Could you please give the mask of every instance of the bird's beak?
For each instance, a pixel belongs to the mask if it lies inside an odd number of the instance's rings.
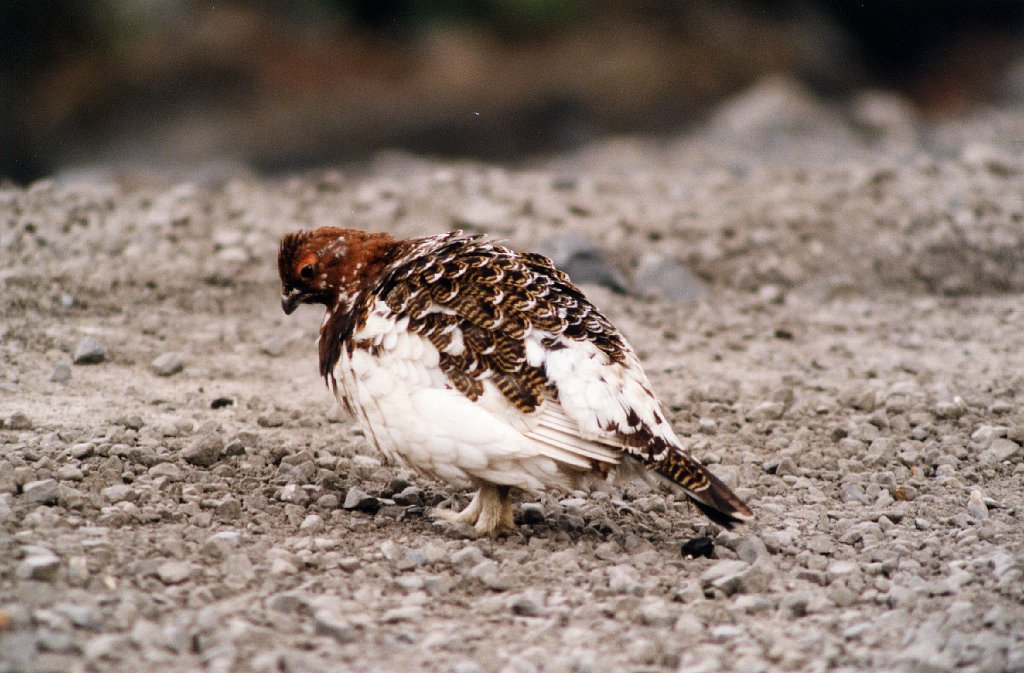
[[[282,294],[281,303],[282,308],[285,314],[291,314],[297,307],[301,303],[309,296],[297,289],[293,289],[288,292]]]

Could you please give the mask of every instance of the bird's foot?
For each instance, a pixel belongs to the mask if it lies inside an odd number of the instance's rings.
[[[472,525],[478,536],[496,537],[502,533],[515,530],[514,518],[511,501],[509,497],[509,487],[488,485],[483,487],[476,493],[468,506],[460,512],[449,510],[433,509],[429,512],[432,517],[456,524]]]

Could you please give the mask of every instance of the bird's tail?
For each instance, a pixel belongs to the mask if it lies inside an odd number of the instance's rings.
[[[652,467],[655,472],[683,490],[696,507],[714,522],[726,528],[751,520],[754,514],[724,483],[697,461],[681,451],[670,451],[665,458]]]

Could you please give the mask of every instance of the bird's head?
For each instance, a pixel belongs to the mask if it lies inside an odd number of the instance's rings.
[[[286,314],[292,313],[300,303],[323,304],[330,309],[347,311],[358,293],[375,280],[394,253],[397,242],[387,234],[332,227],[325,227],[313,230],[299,230],[285,235],[281,242],[278,258],[279,273],[282,283],[282,308]]]

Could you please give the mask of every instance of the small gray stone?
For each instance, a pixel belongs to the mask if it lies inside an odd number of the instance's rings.
[[[724,643],[736,639],[743,634],[743,630],[740,626],[732,624],[722,624],[712,628],[710,634],[712,642],[719,643]]]
[[[160,580],[166,584],[178,584],[185,581],[191,576],[192,568],[188,562],[173,560],[163,562],[157,567],[156,572]]]
[[[676,615],[674,611],[670,609],[669,605],[666,601],[659,599],[651,599],[645,601],[640,607],[640,621],[645,625],[657,627],[670,627],[676,622]]]
[[[464,203],[459,210],[453,217],[453,223],[457,227],[462,227],[474,230],[500,231],[509,226],[514,219],[509,205],[497,202],[485,197],[479,196],[471,199]]]
[[[402,557],[403,551],[401,547],[392,540],[386,540],[380,543],[379,547],[384,558],[391,561],[395,561]]]
[[[67,581],[73,586],[84,586],[88,581],[90,575],[87,556],[73,556],[68,559]]]
[[[435,544],[428,544],[421,547],[408,550],[404,553],[404,558],[418,566],[422,566],[432,563],[443,561],[447,555],[443,547]]]
[[[83,648],[83,653],[86,659],[93,662],[100,660],[107,659],[113,660],[120,659],[122,653],[130,650],[130,642],[127,636],[119,634],[104,634],[95,637],[86,642]]]
[[[280,427],[287,421],[287,417],[280,411],[273,411],[268,414],[260,415],[257,419],[257,424],[261,427],[269,428]]]
[[[735,550],[740,559],[748,563],[752,564],[759,560],[768,558],[769,554],[765,544],[760,538],[755,535],[749,535],[740,541]]]
[[[181,480],[182,476],[182,471],[176,464],[168,462],[163,462],[152,466],[148,471],[148,475],[153,478],[158,478],[163,477],[172,482]]]
[[[310,500],[310,495],[300,486],[294,483],[285,485],[280,491],[279,498],[282,502],[292,503],[301,507],[306,506]]]
[[[305,518],[299,526],[300,530],[309,533],[314,533],[322,529],[324,525],[323,518],[315,514],[309,514]]]
[[[381,508],[381,503],[379,499],[371,496],[358,488],[353,487],[349,489],[341,508],[348,510],[354,510],[371,514],[375,513]]]
[[[394,495],[393,498],[396,504],[404,506],[423,506],[423,490],[415,486],[407,486]]]
[[[591,284],[604,286],[618,292],[625,292],[627,284],[620,272],[606,260],[602,252],[590,243],[577,230],[568,230],[546,240],[540,247],[540,252],[551,259],[556,266],[570,276],[575,284]]]
[[[762,596],[750,595],[741,595],[735,601],[736,607],[748,614],[760,614],[765,613],[772,609],[772,602]]]
[[[60,467],[57,472],[57,478],[62,481],[82,481],[84,477],[82,471],[77,466],[68,464]]]
[[[692,302],[705,297],[708,293],[708,287],[679,261],[673,257],[656,253],[648,252],[641,257],[634,275],[633,292],[645,296],[654,296],[664,302],[680,304]]]
[[[968,513],[976,519],[981,520],[987,519],[989,516],[988,508],[982,494],[979,490],[975,489],[970,492],[967,504]]]
[[[46,628],[38,630],[37,639],[37,644],[40,650],[45,652],[64,653],[69,653],[75,651],[77,647],[74,637],[69,633],[65,631],[57,631]]]
[[[717,433],[717,423],[715,419],[709,418],[701,418],[698,422],[698,431],[704,434],[713,435]]]
[[[314,612],[314,621],[316,632],[319,634],[328,636],[340,643],[347,643],[356,639],[357,635],[357,630],[355,626],[335,615],[330,611],[322,609]]]
[[[184,358],[180,353],[172,351],[167,351],[158,356],[151,362],[151,367],[158,376],[169,377],[184,370]]]
[[[728,595],[740,593],[750,593],[766,591],[770,586],[773,574],[768,566],[762,563],[750,564],[740,560],[735,561],[721,561],[706,571],[701,577],[702,585],[713,587]]]
[[[224,440],[217,434],[211,432],[201,436],[182,452],[182,457],[189,463],[201,467],[211,467],[219,459],[224,448]]]
[[[19,411],[11,415],[7,420],[5,426],[7,429],[19,431],[24,430],[29,430],[33,428],[33,424],[29,417],[24,413]]]
[[[542,593],[537,591],[527,591],[509,597],[507,604],[512,612],[517,615],[530,617],[542,615],[544,601],[544,597]]]
[[[110,502],[115,503],[127,500],[135,500],[137,496],[136,492],[129,486],[125,484],[116,484],[102,489],[101,494]]]
[[[827,572],[833,580],[838,577],[848,575],[855,572],[857,569],[857,565],[854,561],[846,560],[837,560],[830,563],[827,567]]]
[[[278,357],[283,353],[289,342],[288,338],[282,335],[274,335],[266,339],[261,343],[260,350],[262,353],[271,357]]]
[[[758,299],[765,304],[784,304],[786,295],[783,288],[776,284],[772,283],[767,283],[758,287],[757,292]]]
[[[461,660],[452,664],[450,669],[451,673],[486,673],[486,669],[476,662],[471,660]]]
[[[338,567],[342,570],[351,573],[363,566],[363,562],[357,557],[344,557],[338,560]]]
[[[287,613],[296,611],[309,604],[309,600],[305,594],[295,591],[288,591],[274,594],[268,597],[266,604],[269,609],[278,612]]]
[[[60,558],[49,550],[40,548],[35,550],[17,565],[15,575],[21,579],[48,581],[54,581],[59,574],[61,566]]]
[[[863,489],[859,484],[853,483],[847,483],[842,486],[840,492],[840,500],[845,503],[853,503],[866,504],[868,501]]]
[[[225,583],[232,588],[240,588],[245,586],[256,577],[256,570],[248,556],[242,552],[237,552],[227,555],[224,559],[221,566]]]
[[[754,406],[744,417],[749,422],[759,422],[769,420],[776,420],[782,417],[785,410],[785,406],[782,402],[768,401],[764,401]]]
[[[239,532],[235,531],[220,531],[210,536],[203,544],[202,551],[215,556],[226,556],[239,545],[241,537]]]
[[[10,471],[10,475],[13,476],[14,482],[24,488],[30,484],[33,484],[36,480],[36,471],[31,467],[24,465],[16,467],[13,471]]]
[[[450,554],[449,560],[452,566],[459,568],[467,568],[475,566],[485,559],[483,552],[476,546],[471,545]]]
[[[329,510],[338,508],[340,504],[340,500],[336,494],[332,493],[328,493],[319,497],[317,501],[317,506],[324,509]]]
[[[484,559],[464,572],[464,575],[471,578],[480,580],[486,584],[490,580],[497,577],[497,563],[490,559]]]
[[[74,364],[78,365],[87,364],[97,364],[107,360],[109,353],[106,344],[92,336],[88,336],[81,339],[77,344],[74,352],[73,359]]]
[[[384,623],[392,623],[418,621],[423,617],[424,607],[417,605],[397,607],[386,611],[380,620]]]
[[[47,505],[56,503],[60,495],[60,487],[57,481],[53,479],[42,479],[44,480],[30,481],[24,484],[22,488],[22,497],[23,501],[30,504]]]
[[[796,572],[797,579],[807,581],[822,586],[827,586],[829,579],[826,573],[818,570],[808,569],[801,569]]]
[[[54,368],[50,378],[50,382],[61,383],[69,382],[72,377],[72,372],[71,367],[64,363],[58,363]]]
[[[630,566],[623,564],[609,566],[607,569],[609,589],[614,593],[642,595],[644,591],[644,588],[638,577],[636,569]]]
[[[991,425],[983,424],[978,426],[971,435],[971,441],[975,442],[983,447],[988,447],[995,438],[1000,436],[995,427]]]
[[[791,457],[785,457],[778,461],[774,473],[778,476],[796,475],[798,470],[796,463]]]
[[[801,617],[807,614],[810,601],[807,595],[801,594],[794,594],[790,593],[782,601],[782,608],[794,617]]]
[[[990,446],[979,454],[978,461],[984,464],[995,464],[1007,460],[1017,453],[1020,447],[1017,443],[1005,438],[997,438],[992,441]]]
[[[680,614],[673,627],[674,631],[679,634],[688,637],[698,637],[704,630],[705,626],[703,621],[696,615],[691,612],[684,612]],[[709,673],[712,670],[717,670],[717,666],[713,669],[709,669]]]

